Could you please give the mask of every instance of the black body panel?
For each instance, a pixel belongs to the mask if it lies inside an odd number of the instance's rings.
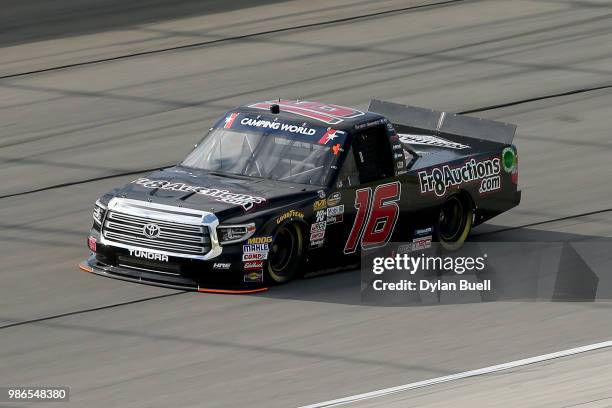
[[[267,284],[268,253],[272,250],[277,230],[288,223],[296,223],[305,241],[304,273],[315,269],[333,269],[358,262],[360,251],[382,246],[389,242],[406,242],[420,245],[436,239],[436,225],[441,205],[453,194],[464,194],[472,202],[475,226],[519,204],[521,194],[517,187],[517,165],[508,166],[504,154],[516,159],[516,149],[512,143],[515,126],[373,100],[371,107],[376,113],[310,102],[280,100],[280,114],[270,114],[269,107],[274,101],[261,102],[231,110],[218,121],[214,128],[230,128],[235,118],[259,116],[268,123],[279,121],[301,122],[344,133],[343,145],[332,153],[338,156],[331,169],[333,176],[325,187],[196,169],[179,165],[151,173],[106,193],[98,201],[99,219],[94,222],[88,241],[91,252],[87,264],[95,273],[126,280],[183,289],[197,290],[203,287],[258,287]],[[250,229],[244,240],[220,242],[225,226]],[[126,214],[120,222],[113,213]],[[322,138],[318,143],[328,147]]]

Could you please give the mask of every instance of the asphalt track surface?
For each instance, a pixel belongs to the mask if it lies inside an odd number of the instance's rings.
[[[612,70],[612,5],[606,0],[490,1],[433,1],[313,2],[240,3],[240,9],[195,10],[189,1],[164,18],[164,2],[150,10],[151,18],[128,18],[132,11],[118,24],[111,13],[89,25],[77,18],[82,28],[61,31],[51,20],[5,41],[0,56],[0,384],[58,384],[72,387],[71,405],[88,407],[235,406],[287,407],[305,405],[612,339],[611,303],[507,302],[421,307],[372,307],[360,305],[358,272],[348,272],[298,281],[257,295],[235,296],[196,294],[122,282],[78,272],[75,265],[86,256],[85,239],[95,198],[110,187],[132,179],[137,172],[178,162],[219,114],[237,104],[274,97],[297,97],[364,107],[372,97],[517,123],[522,205],[474,230],[474,239],[536,241],[580,240],[612,236],[611,138]],[[360,406],[454,406],[610,404],[610,351],[603,350],[492,377],[481,377],[368,402]],[[527,395],[522,400],[508,388]]]

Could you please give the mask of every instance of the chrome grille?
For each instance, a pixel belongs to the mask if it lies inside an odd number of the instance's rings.
[[[105,219],[103,231],[104,238],[112,242],[146,249],[150,249],[178,254],[195,255],[203,256],[211,250],[211,242],[208,227],[201,225],[178,223],[110,211]],[[154,237],[146,236],[144,230],[147,224],[155,224],[159,229],[159,234]]]

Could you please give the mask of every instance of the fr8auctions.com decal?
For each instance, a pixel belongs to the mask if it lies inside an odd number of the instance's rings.
[[[451,167],[447,165],[419,172],[418,174],[420,185],[420,190],[422,194],[434,192],[436,196],[443,197],[446,193],[448,187],[456,187],[468,183],[482,181],[478,192],[483,193],[498,190],[501,186],[501,180],[499,175],[501,168],[500,158],[493,158],[480,161],[473,159],[462,165],[455,167]]]
[[[361,243],[361,247],[366,250],[384,246],[389,240],[394,230],[399,213],[399,207],[397,203],[401,195],[401,186],[398,180],[394,182],[380,185],[376,187],[373,195],[370,187],[356,190],[355,205],[357,212],[354,223],[344,249],[344,254],[350,254],[355,252],[359,243]]]

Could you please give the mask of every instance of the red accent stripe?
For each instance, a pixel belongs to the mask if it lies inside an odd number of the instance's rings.
[[[334,134],[335,133],[335,129],[328,128],[328,129],[324,135],[322,136],[318,142],[320,144],[326,144],[329,140],[329,136]]]
[[[225,129],[228,129],[232,127],[233,123],[238,115],[239,114],[235,112],[233,113],[232,113],[226,122],[224,126]]]
[[[198,288],[197,291],[201,293],[205,293],[228,294],[249,294],[263,292],[268,290],[269,288],[265,287],[263,288],[250,289],[236,290],[212,289],[204,288]]]
[[[86,272],[90,273],[94,271],[93,270],[92,268],[88,266],[83,264],[79,264],[78,266],[80,270]]]

